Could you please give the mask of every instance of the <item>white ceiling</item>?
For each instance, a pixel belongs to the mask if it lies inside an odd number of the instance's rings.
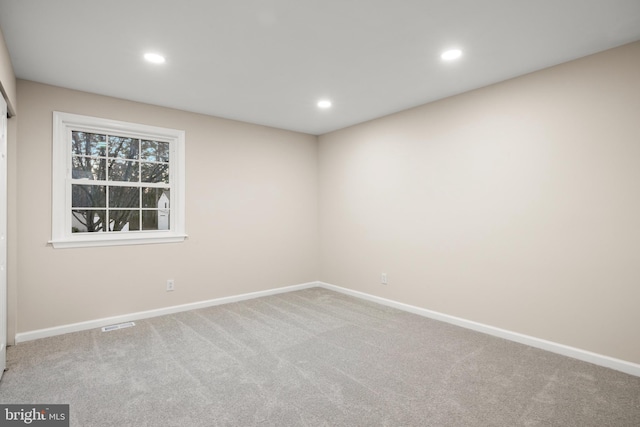
[[[318,135],[540,69],[640,39],[640,0],[179,0],[0,0],[0,22],[17,77],[69,88]],[[465,52],[462,60],[446,64],[438,58],[442,50],[457,46]],[[159,67],[142,61],[142,55],[149,50],[165,54],[167,62]],[[324,97],[332,99],[333,108],[320,111],[315,102]]]

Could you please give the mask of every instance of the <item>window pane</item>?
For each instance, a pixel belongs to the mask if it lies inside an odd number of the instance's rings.
[[[141,181],[144,182],[158,183],[160,182],[169,183],[169,165],[161,163],[142,163],[141,168]]]
[[[169,219],[170,215],[168,209],[163,209],[161,210],[145,210],[142,212],[143,218],[143,230],[169,230]]]
[[[106,135],[76,131],[72,131],[72,153],[77,155],[98,156],[105,156],[106,148]]]
[[[138,208],[140,203],[140,188],[136,187],[120,187],[111,186],[109,189],[109,207],[117,207]]]
[[[109,136],[109,157],[115,157],[127,159],[138,159],[139,151],[139,146],[140,140],[138,139],[114,136]]]
[[[139,182],[139,169],[138,171],[139,164],[137,161],[111,160],[109,168],[109,180],[116,181],[135,182]]]
[[[136,231],[140,229],[139,220],[139,211],[135,210],[109,210],[109,231]]]
[[[72,207],[106,207],[106,186],[90,185],[72,185]]]
[[[169,163],[169,153],[170,143],[166,142],[153,141],[147,140],[142,140],[141,145],[142,143],[141,160],[153,162],[162,162]]]
[[[85,157],[78,157],[74,156],[72,159],[73,163],[72,178],[75,179],[106,180],[106,160],[97,158]]]
[[[150,188],[146,187],[142,189],[142,208],[163,208],[168,209],[170,206],[170,192],[168,188]]]
[[[158,161],[163,162],[169,162],[169,150],[170,144],[167,142],[158,142],[158,152]]]
[[[157,141],[142,140],[141,160],[152,161],[158,161],[157,152]]]
[[[97,232],[106,231],[104,225],[106,221],[106,210],[72,210],[72,233],[83,232]]]

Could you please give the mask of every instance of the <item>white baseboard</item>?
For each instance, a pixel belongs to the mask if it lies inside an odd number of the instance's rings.
[[[318,281],[318,286],[323,288],[370,301],[429,318],[505,339],[573,358],[626,373],[640,378],[640,365],[626,361],[557,343],[518,333],[445,314],[383,298]]]
[[[272,295],[294,291],[318,286],[318,282],[311,282],[302,284],[243,294],[209,300],[186,304],[145,311],[76,323],[19,333],[15,335],[15,342],[16,344],[37,339],[97,328],[114,324],[156,317],[164,315],[225,304]]]
[[[523,344],[619,371],[635,376],[640,377],[640,365],[626,361],[553,342],[441,313],[337,286],[323,282],[311,282],[302,284],[243,294],[152,310],[116,316],[20,333],[16,334],[15,339],[16,344],[37,339],[97,328],[114,324],[138,320],[230,303],[315,287],[320,287],[422,316]]]

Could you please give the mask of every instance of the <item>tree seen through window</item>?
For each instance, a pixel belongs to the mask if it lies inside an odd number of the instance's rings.
[[[149,140],[117,135],[93,133],[74,130],[71,137],[72,151],[72,233],[121,232],[169,229],[170,203],[169,169],[170,165],[170,142]]]

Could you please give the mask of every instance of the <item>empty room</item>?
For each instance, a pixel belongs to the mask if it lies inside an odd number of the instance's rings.
[[[640,426],[640,0],[489,1],[446,1],[154,0],[0,0],[0,425],[139,426]]]

